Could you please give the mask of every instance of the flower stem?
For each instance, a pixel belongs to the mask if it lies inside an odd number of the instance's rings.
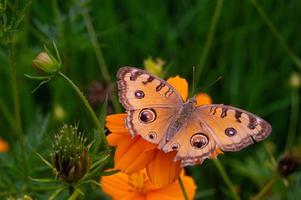
[[[83,94],[78,87],[74,84],[72,80],[67,77],[66,75],[59,71],[58,74],[61,76],[69,83],[79,96],[89,113],[98,131],[101,135],[102,142],[104,143],[106,149],[109,149],[109,147],[107,143],[106,137],[104,133],[104,132],[101,131],[102,127],[101,128],[100,122],[92,108],[87,100]]]
[[[269,191],[269,190],[273,185],[278,178],[279,177],[275,176],[271,179],[270,179],[268,183],[261,189],[257,195],[250,199],[253,200],[257,200],[261,199],[266,192]]]
[[[89,14],[86,8],[83,8],[82,10],[82,14],[86,28],[88,32],[92,45],[94,49],[97,61],[98,64],[105,82],[106,84],[110,86],[111,84],[111,78],[108,69],[108,67],[105,61],[102,50],[98,42],[96,33],[94,28]],[[121,108],[119,102],[118,104],[118,99],[116,95],[112,93],[111,99],[115,110],[117,113],[120,112],[121,112]]]
[[[240,198],[235,189],[233,184],[232,183],[223,166],[219,161],[220,160],[216,159],[214,160],[213,160],[219,172],[224,180],[224,181],[229,189],[230,189],[231,193],[232,193],[233,199],[238,200],[240,200]]]
[[[196,85],[200,79],[201,74],[205,65],[206,60],[208,56],[209,51],[212,45],[213,38],[216,28],[219,18],[223,5],[224,0],[218,0],[212,19],[211,23],[207,37],[202,53],[198,64],[196,70]]]
[[[178,181],[182,192],[185,200],[188,200],[188,196],[186,191],[182,180],[180,176],[179,175]]]
[[[7,121],[8,123],[11,127],[13,131],[12,133],[17,136],[18,136],[18,129],[15,125],[15,120],[13,116],[10,112],[8,108],[4,103],[1,98],[0,101],[0,110],[3,116]]]
[[[110,84],[111,80],[111,79],[102,51],[97,39],[96,33],[95,31],[88,12],[86,8],[84,8],[82,12],[83,19],[89,35],[92,45],[94,49],[97,61],[104,79],[107,84]]]
[[[14,53],[13,45],[10,41],[8,45],[9,51],[9,60],[11,71],[12,88],[14,105],[14,113],[16,121],[16,123],[19,133],[20,139],[23,143],[24,142],[22,126],[21,120],[20,107],[19,91],[17,81],[17,76],[15,60]]]
[[[272,33],[276,38],[280,44],[284,49],[293,62],[295,63],[297,67],[301,70],[301,62],[300,58],[296,55],[294,51],[288,46],[283,37],[276,28],[265,12],[261,6],[257,1],[258,0],[251,0],[251,2],[255,8],[258,12],[261,17],[264,21]]]
[[[7,44],[9,52],[9,61],[12,85],[13,98],[14,106],[14,111],[16,127],[17,133],[19,140],[21,154],[23,165],[24,163],[24,179],[27,180],[28,174],[28,165],[25,150],[25,144],[22,126],[20,110],[20,101],[18,85],[17,80],[17,73],[14,52],[14,48],[12,40],[12,35],[9,35]]]
[[[69,187],[69,195],[70,195],[68,199],[69,200],[74,200],[79,199],[77,198],[80,194],[77,190],[76,188],[74,191],[74,188],[71,184]]]
[[[293,88],[292,90],[291,103],[291,111],[289,128],[287,138],[285,149],[288,150],[293,144],[295,140],[295,136],[297,128],[298,122],[299,104],[299,100],[298,89]]]
[[[72,195],[74,191],[74,188],[70,183],[69,188],[69,196],[71,196]]]

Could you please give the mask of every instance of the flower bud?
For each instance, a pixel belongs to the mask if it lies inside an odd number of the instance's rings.
[[[165,64],[165,61],[160,58],[156,58],[155,60],[152,58],[150,57],[144,60],[144,68],[149,72],[152,74],[154,74],[160,77],[162,77],[163,76],[163,72],[162,68]]]
[[[60,65],[56,58],[50,54],[49,54],[46,52],[40,52],[37,57],[33,60],[32,64],[33,68],[37,70],[37,71],[42,73],[53,74],[57,72],[60,67]]]
[[[56,176],[60,177],[64,181],[70,183],[74,183],[81,179],[85,175],[89,168],[91,163],[91,159],[88,152],[88,148],[86,144],[87,140],[83,133],[78,131],[78,127],[69,125],[71,126],[64,125],[60,130],[55,136],[53,146],[53,150],[51,154],[54,166],[56,170]]]

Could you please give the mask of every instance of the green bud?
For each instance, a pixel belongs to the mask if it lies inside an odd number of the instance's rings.
[[[37,71],[42,73],[53,74],[57,72],[59,70],[60,66],[60,65],[56,58],[50,54],[49,54],[46,52],[40,52],[37,57],[33,60],[32,64],[33,68],[37,70]]]
[[[69,125],[71,126],[64,125],[58,132],[54,137],[53,150],[51,154],[52,158],[53,164],[56,170],[56,176],[60,177],[64,181],[70,183],[74,183],[81,179],[87,172],[89,168],[91,163],[91,159],[88,152],[88,148],[86,144],[87,140],[83,133],[78,131],[78,127]]]

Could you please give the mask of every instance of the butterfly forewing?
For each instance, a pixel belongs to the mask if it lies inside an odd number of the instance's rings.
[[[182,99],[172,86],[165,81],[143,70],[138,69],[129,67],[121,67],[117,74],[119,94],[119,98],[121,103],[127,110],[131,110],[140,109],[151,107],[176,107],[184,103]]]
[[[165,108],[162,107],[158,108],[145,108],[141,110],[132,110],[128,111],[128,116],[126,122],[126,124],[128,128],[133,136],[140,135],[146,140],[152,143],[154,143],[158,144],[163,137],[166,132],[168,128],[168,127],[177,111],[175,108]]]
[[[126,122],[126,125],[132,135],[140,135],[145,139],[153,143],[158,143],[162,138],[165,133],[168,126],[179,108],[183,103],[182,99],[172,86],[163,80],[140,69],[128,67],[122,67],[117,74],[118,79],[119,99],[122,105],[126,108],[128,115]]]
[[[219,147],[225,151],[238,151],[247,146],[254,143],[262,140],[266,138],[270,134],[272,129],[269,123],[257,116],[253,114],[248,112],[231,106],[221,105],[208,105],[206,106],[201,106],[196,109],[197,115],[202,122],[204,127],[212,134],[216,141]]]

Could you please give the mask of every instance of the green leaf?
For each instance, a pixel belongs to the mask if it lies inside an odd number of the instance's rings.
[[[40,76],[34,76],[26,74],[24,74],[25,77],[35,80],[47,80],[52,78],[53,76],[54,78],[54,75]]]
[[[100,127],[105,127],[105,121],[107,113],[108,100],[108,96],[106,96],[106,98],[101,108],[99,118],[100,123]],[[95,153],[97,152],[100,145],[100,141],[102,141],[99,137],[103,136],[104,138],[105,136],[105,130],[103,129],[99,130],[97,130],[96,133],[94,141],[95,141],[94,145],[93,146],[93,153]]]
[[[49,168],[50,168],[55,171],[57,170],[54,168],[50,162],[43,158],[43,156],[36,152],[35,153]]]
[[[121,171],[119,170],[112,170],[108,171],[105,171],[101,173],[101,176],[109,176],[117,173]]]
[[[29,0],[18,15],[18,17],[15,23],[14,24],[13,28],[16,29],[18,28],[20,24],[23,20],[25,16],[26,11],[28,10],[32,2],[32,0]]]
[[[29,177],[30,180],[37,182],[44,183],[46,183],[59,182],[55,179],[51,179],[41,178],[35,178]]]
[[[67,187],[63,186],[60,188],[59,188],[53,192],[49,198],[47,199],[49,200],[53,200]]]

